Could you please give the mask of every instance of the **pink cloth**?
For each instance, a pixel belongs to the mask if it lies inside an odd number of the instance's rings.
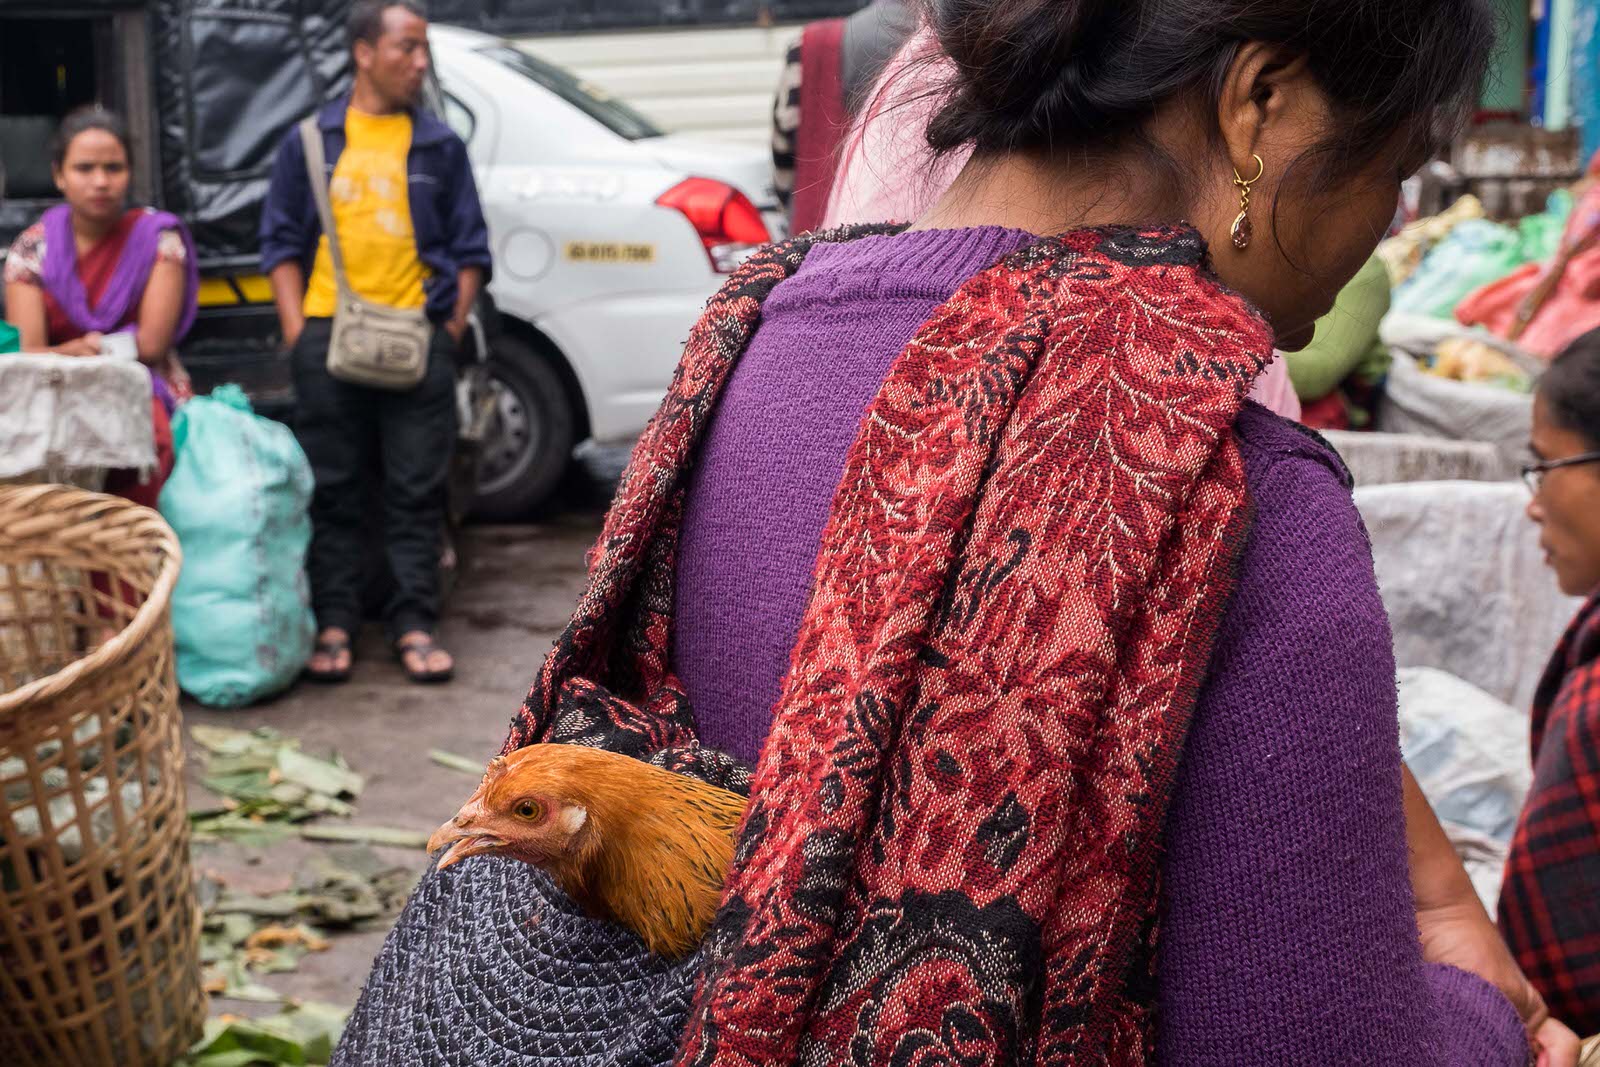
[[[841,142],[849,132],[844,89],[841,74],[841,49],[846,19],[836,18],[810,23],[803,29],[801,42],[800,123],[795,132],[795,175],[790,217],[792,233],[815,229],[825,210]]]
[[[928,90],[949,75],[951,64],[940,53],[932,30],[922,26],[882,71],[845,141],[844,148],[824,216],[824,227],[863,222],[912,221],[927,211],[960,172],[971,153],[963,147],[935,161],[923,133],[939,107],[939,98]]]
[[[823,219],[824,228],[857,223],[914,221],[928,211],[959,174],[972,152],[964,147],[936,159],[923,134],[942,101],[933,88],[950,76],[951,62],[940,53],[934,33],[926,25],[917,31],[883,70],[857,120],[844,139],[844,148]],[[1299,421],[1302,409],[1281,355],[1266,367],[1253,384],[1250,397],[1285,418]]]
[[[1517,340],[1518,346],[1547,360],[1552,359],[1576,338],[1600,326],[1600,185],[1595,185],[1574,206],[1554,261],[1542,264],[1525,264],[1506,276],[1477,289],[1462,300],[1456,310],[1456,318],[1465,325],[1482,325],[1498,336],[1508,337],[1520,307],[1548,272],[1559,263],[1564,254],[1571,255],[1553,291]]]
[[[1284,418],[1294,421],[1302,421],[1303,408],[1287,369],[1287,363],[1281,352],[1275,352],[1275,359],[1266,366],[1253,383],[1249,396],[1256,401]]]

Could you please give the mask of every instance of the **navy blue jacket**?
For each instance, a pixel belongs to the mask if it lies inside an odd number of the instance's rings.
[[[432,273],[425,283],[428,317],[442,323],[452,316],[458,289],[457,271],[473,266],[483,269],[486,281],[492,268],[487,230],[464,142],[442,121],[424,110],[413,111],[413,137],[407,160],[409,203],[419,257]],[[298,259],[308,278],[322,230],[310,184],[299,130],[297,125],[286,134],[274,161],[260,227],[262,271],[267,273],[283,262]],[[329,180],[346,143],[344,126],[349,95],[327,104],[319,114]]]

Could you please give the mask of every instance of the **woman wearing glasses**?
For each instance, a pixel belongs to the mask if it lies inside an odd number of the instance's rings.
[[[1501,929],[1526,973],[1545,998],[1551,1011],[1581,1033],[1600,1032],[1600,333],[1599,329],[1578,339],[1556,359],[1541,381],[1535,400],[1531,444],[1538,461],[1523,471],[1533,495],[1527,514],[1540,527],[1540,543],[1564,593],[1588,598],[1558,646],[1536,693],[1532,717],[1533,784],[1512,845],[1500,902]]]

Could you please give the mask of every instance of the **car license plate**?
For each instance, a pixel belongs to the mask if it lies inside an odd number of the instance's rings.
[[[569,241],[564,247],[564,258],[572,262],[614,264],[646,264],[656,262],[656,246],[652,244],[638,244],[606,242]]]

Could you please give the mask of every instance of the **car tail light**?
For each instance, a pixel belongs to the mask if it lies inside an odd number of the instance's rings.
[[[663,194],[655,202],[661,206],[677,210],[685,216],[699,235],[714,270],[720,273],[731,273],[755,246],[770,242],[771,236],[758,210],[743,193],[723,182],[701,177],[689,177]]]

